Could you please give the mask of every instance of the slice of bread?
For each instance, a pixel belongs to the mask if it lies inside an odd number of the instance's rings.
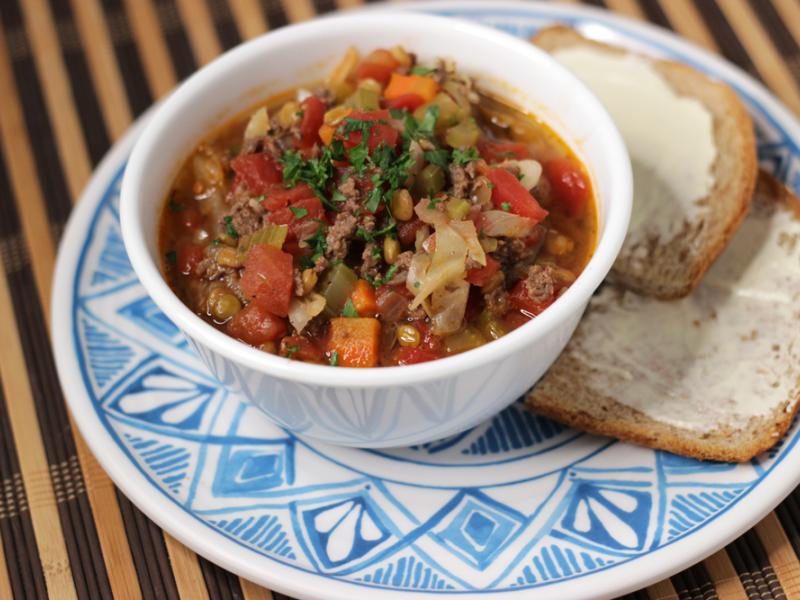
[[[609,283],[594,298],[566,349],[527,397],[527,405],[534,411],[577,428],[700,459],[743,462],[774,445],[787,430],[800,402],[800,201],[769,175],[761,174],[751,209],[740,231],[691,296],[680,300],[664,301],[643,296]]]
[[[635,55],[649,62],[677,95],[698,100],[711,115],[716,153],[711,169],[713,185],[707,197],[676,199],[675,209],[665,219],[678,222],[661,223],[661,232],[646,229],[636,218],[637,205],[640,212],[646,199],[634,197],[634,216],[629,234],[612,270],[610,279],[640,293],[665,299],[684,297],[691,292],[726,245],[744,217],[754,188],[757,168],[756,146],[752,123],[745,107],[731,88],[683,64]],[[559,53],[573,48],[586,48],[612,56],[630,56],[629,51],[584,38],[577,31],[563,26],[551,26],[542,30],[532,38],[533,42],[558,58]],[[693,212],[687,215],[677,208],[681,202],[688,203]],[[635,178],[637,170],[645,181],[635,155],[631,152]],[[642,102],[642,110],[648,110],[648,103]],[[674,177],[684,176],[677,168]],[[685,139],[687,145],[692,144],[692,139]]]

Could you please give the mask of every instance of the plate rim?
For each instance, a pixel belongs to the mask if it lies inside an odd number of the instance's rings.
[[[248,549],[221,534],[163,494],[152,494],[152,480],[138,468],[105,427],[86,392],[72,338],[74,304],[72,293],[66,303],[58,294],[73,288],[77,281],[76,265],[83,251],[86,230],[109,192],[109,184],[117,175],[153,111],[153,106],[139,117],[122,138],[111,147],[97,167],[71,215],[60,243],[54,272],[51,311],[51,338],[59,379],[67,404],[86,443],[107,474],[131,501],[159,526],[186,546],[224,568],[270,589],[298,597],[346,600],[355,596],[397,598],[410,600],[454,595],[464,597],[484,597],[490,593],[516,598],[535,591],[542,597],[576,594],[588,598],[622,594],[654,583],[705,558],[745,532],[767,514],[800,483],[800,474],[792,471],[792,458],[797,460],[800,453],[796,443],[800,432],[795,433],[792,445],[766,475],[716,518],[687,535],[654,550],[609,568],[531,588],[496,590],[455,591],[431,593],[361,585],[298,569]],[[510,10],[534,13],[543,18],[583,18],[609,24],[611,28],[649,43],[652,37],[679,54],[700,56],[700,62],[708,63],[709,71],[734,80],[762,105],[767,115],[796,141],[800,142],[800,126],[790,111],[761,84],[736,66],[666,30],[592,7],[483,0],[456,2],[437,1],[371,6],[362,10],[398,9],[455,13],[462,18],[471,11],[493,13]],[[631,583],[618,583],[610,573],[624,564],[650,574]],[[196,528],[199,520],[206,528]]]

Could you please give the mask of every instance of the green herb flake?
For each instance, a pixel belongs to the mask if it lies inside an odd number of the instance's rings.
[[[386,284],[391,281],[400,265],[396,264],[391,266],[387,269],[386,273],[383,277],[377,278],[373,278],[367,275],[365,278],[373,287],[379,287]]]
[[[408,114],[406,110],[395,108],[389,109],[390,115],[392,119],[403,120]]]
[[[335,190],[331,196],[331,200],[334,202],[343,202],[346,200],[346,196],[340,191],[339,190]]]
[[[449,166],[449,154],[448,150],[441,148],[423,152],[423,158],[430,163],[438,166],[445,170],[447,170]]]
[[[332,351],[330,356],[329,359],[329,364],[332,366],[338,366],[339,364],[339,356],[338,351]]]
[[[289,208],[292,213],[296,219],[300,219],[308,215],[309,211],[306,208],[290,206]]]
[[[380,187],[377,184],[370,192],[367,202],[365,206],[366,210],[374,214],[377,210],[383,197],[383,193]]]
[[[358,318],[359,316],[358,312],[355,307],[351,299],[348,298],[343,308],[342,312],[342,316],[349,318]]]
[[[442,202],[446,201],[446,197],[436,197],[430,199],[427,205],[428,209],[432,210],[436,209],[436,206]]]
[[[169,265],[175,265],[177,261],[177,255],[176,251],[172,250],[166,253],[165,257]]]
[[[460,148],[454,150],[452,154],[452,160],[455,165],[465,165],[470,162],[478,160],[480,157],[477,151],[474,147],[460,149]]]
[[[428,105],[422,120],[419,123],[417,131],[418,135],[427,137],[429,138],[433,136],[434,128],[439,115],[440,109],[438,105]]]
[[[425,76],[429,75],[436,70],[433,68],[419,65],[414,67],[410,70],[410,74]]]
[[[171,212],[176,213],[181,212],[186,208],[182,203],[178,202],[172,198],[168,201],[168,207]]]
[[[299,110],[294,113],[294,114],[296,118],[302,119],[304,116],[304,112],[303,110]]]
[[[295,345],[288,345],[284,348],[286,355],[287,358],[291,358],[300,350],[299,346]]]
[[[501,209],[507,212],[510,212],[511,208],[511,206],[508,202],[505,202],[501,203]]]
[[[316,264],[317,260],[323,256],[327,248],[326,233],[326,228],[324,224],[321,223],[314,235],[304,240],[305,244],[312,248],[312,256],[302,256],[300,259],[300,266],[303,268],[313,268]]]
[[[239,235],[232,223],[233,217],[231,216],[227,216],[222,220],[224,221],[226,233],[233,239],[238,239]]]

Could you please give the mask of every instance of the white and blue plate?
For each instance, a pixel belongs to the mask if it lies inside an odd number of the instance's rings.
[[[58,370],[72,413],[91,449],[117,485],[147,515],[181,542],[219,565],[264,586],[303,598],[335,599],[426,598],[448,596],[528,598],[534,590],[539,598],[609,597],[648,585],[704,558],[751,527],[793,489],[800,478],[797,426],[771,451],[743,465],[700,462],[588,435],[526,412],[518,403],[469,432],[418,447],[377,451],[337,448],[295,437],[269,422],[259,411],[223,389],[206,370],[179,331],[154,305],[131,270],[120,235],[118,207],[120,182],[129,152],[142,126],[141,120],[101,163],[71,219],[58,257],[53,323]],[[687,63],[730,83],[747,103],[757,125],[761,164],[800,191],[800,127],[789,113],[762,86],[736,68],[667,32],[603,12],[571,6],[485,2],[464,4],[417,4],[412,8],[472,19],[526,38],[547,22],[562,21],[593,37]]]

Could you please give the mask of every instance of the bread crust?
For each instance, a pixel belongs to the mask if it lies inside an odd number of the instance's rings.
[[[688,66],[675,62],[646,57],[678,94],[697,98],[712,115],[717,156],[712,167],[715,184],[710,194],[698,202],[709,207],[696,222],[685,223],[682,231],[670,240],[653,239],[644,259],[635,257],[633,252],[622,250],[612,269],[609,279],[641,294],[664,299],[674,299],[686,296],[697,286],[708,269],[726,246],[747,212],[754,189],[757,173],[756,143],[752,121],[744,105],[730,87]],[[585,38],[569,27],[557,25],[541,29],[531,41],[547,51],[579,45],[595,48],[603,52],[622,55],[630,51]]]
[[[615,399],[610,381],[606,389],[594,389],[585,383],[596,370],[572,354],[573,341],[565,350],[542,379],[526,396],[526,406],[535,412],[576,428],[595,434],[613,437],[626,441],[698,459],[732,462],[744,462],[774,446],[788,430],[800,406],[800,367],[795,375],[798,379],[798,384],[788,398],[780,403],[767,415],[751,418],[735,426],[719,426],[713,430],[701,432],[676,426],[659,421]],[[772,176],[762,172],[758,181],[757,201],[752,209],[759,210],[765,206],[779,204],[800,219],[800,199],[787,190],[784,185]],[[575,337],[582,335],[579,327]],[[697,394],[703,394],[704,390],[698,389]]]

